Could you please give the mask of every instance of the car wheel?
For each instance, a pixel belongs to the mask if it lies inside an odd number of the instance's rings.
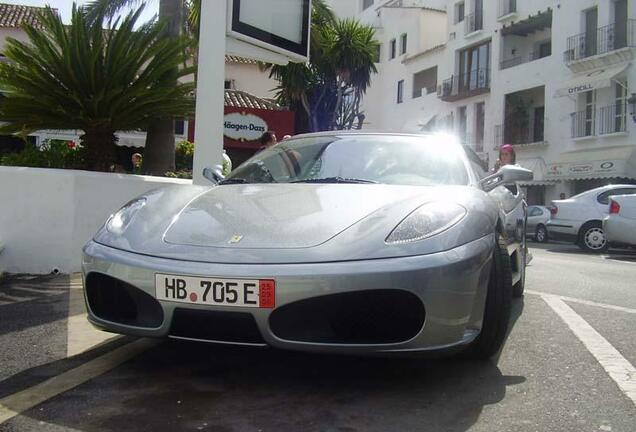
[[[535,240],[540,243],[547,243],[548,241],[548,233],[546,227],[543,225],[539,225],[536,229],[535,236]]]
[[[581,249],[587,252],[596,253],[600,253],[606,251],[609,247],[606,236],[602,228],[602,224],[596,220],[585,224],[581,229],[579,233],[579,239],[578,244]]]
[[[499,351],[505,339],[511,312],[512,292],[512,271],[505,241],[498,234],[494,252],[489,281],[482,328],[479,335],[467,349],[466,354],[471,358],[481,360],[487,360]]]

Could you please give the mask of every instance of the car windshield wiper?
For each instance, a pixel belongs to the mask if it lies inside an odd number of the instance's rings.
[[[292,182],[293,183],[339,183],[360,184],[377,184],[376,181],[361,179],[349,178],[345,178],[337,176],[338,177],[331,177],[310,179],[300,180]]]
[[[246,184],[249,182],[245,179],[241,178],[232,178],[224,180],[220,182],[219,181],[219,185],[241,184]]]

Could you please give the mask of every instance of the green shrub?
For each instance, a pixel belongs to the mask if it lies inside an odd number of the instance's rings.
[[[75,144],[73,141],[55,140],[45,140],[40,148],[32,145],[27,145],[21,152],[9,154],[2,157],[1,164],[8,166],[16,166],[42,168],[73,169],[78,169],[83,167],[83,149]]]
[[[178,170],[180,171],[172,172],[167,172],[166,171],[165,176],[169,178],[188,179],[193,179],[192,170]]]
[[[194,144],[186,140],[177,143],[176,148],[175,163],[176,171],[191,170],[193,169]]]

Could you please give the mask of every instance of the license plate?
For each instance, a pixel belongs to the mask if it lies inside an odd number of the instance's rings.
[[[234,307],[275,308],[275,281],[270,279],[260,280],[236,279],[230,279],[162,274],[156,274],[156,299],[161,300],[183,303],[227,306]]]

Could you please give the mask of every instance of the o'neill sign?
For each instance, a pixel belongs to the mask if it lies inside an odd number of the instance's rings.
[[[253,114],[233,113],[224,115],[224,135],[228,138],[238,141],[254,141],[259,139],[268,129],[268,125],[263,119]]]

